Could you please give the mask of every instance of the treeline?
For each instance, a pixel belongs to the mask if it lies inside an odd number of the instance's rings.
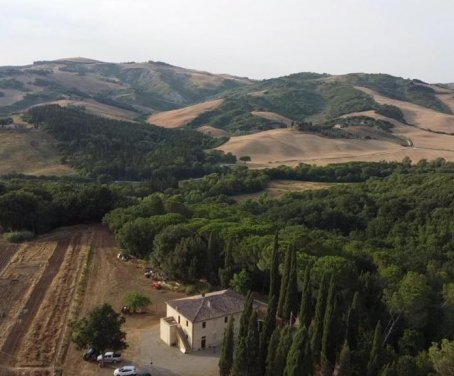
[[[308,358],[314,374],[326,368],[327,373],[339,372],[342,363],[350,364],[348,375],[426,375],[438,367],[432,354],[442,352],[431,346],[433,342],[454,340],[454,281],[452,253],[454,249],[454,173],[451,165],[440,160],[413,166],[409,163],[395,164],[359,164],[339,169],[339,178],[365,178],[364,168],[371,177],[362,183],[342,185],[327,190],[290,193],[279,199],[266,197],[237,204],[223,194],[209,194],[209,180],[203,180],[204,188],[171,190],[164,194],[154,194],[129,207],[116,209],[104,218],[115,233],[123,249],[141,258],[149,259],[153,267],[166,275],[190,284],[204,278],[214,287],[231,287],[243,293],[252,290],[264,293],[276,285],[269,271],[279,269],[280,289],[273,288],[279,334],[274,335],[274,345],[283,347],[270,353],[282,355],[272,375],[280,375],[291,364],[286,354],[292,354],[293,364]],[[320,178],[332,177],[331,167],[320,167]],[[262,355],[260,368],[277,362]],[[298,322],[306,323],[304,332],[295,333]],[[276,228],[280,229],[278,247],[275,240]],[[348,324],[353,312],[355,324]],[[291,350],[295,341],[302,345]],[[218,184],[220,179],[212,179],[212,185]],[[347,326],[356,332],[347,334]],[[238,339],[237,345],[249,343]],[[256,362],[250,354],[247,361]],[[358,170],[350,175],[352,167]]]
[[[84,176],[95,177],[103,176],[107,180],[154,180],[157,186],[163,189],[175,185],[178,180],[193,177],[202,176],[212,172],[223,170],[217,165],[222,162],[230,163],[235,162],[236,158],[232,154],[226,155],[220,152],[205,153],[204,149],[215,147],[217,140],[191,130],[171,130],[148,125],[108,119],[88,114],[75,108],[65,108],[55,105],[32,108],[29,112],[30,120],[33,124],[41,126],[59,141],[59,149],[63,156],[62,160],[80,170]]]

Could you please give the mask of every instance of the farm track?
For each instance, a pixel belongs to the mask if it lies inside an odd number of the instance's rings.
[[[58,351],[58,347],[73,295],[76,288],[77,279],[79,275],[79,266],[83,257],[81,240],[82,238],[82,233],[77,233],[72,239],[67,249],[66,254],[59,270],[52,283],[47,290],[46,295],[39,311],[22,343],[19,352],[20,365],[29,366],[45,366],[52,364]],[[35,346],[39,342],[41,346]]]
[[[11,359],[15,359],[20,345],[29,329],[32,322],[35,317],[49,287],[60,268],[63,261],[70,242],[69,239],[58,240],[57,246],[48,262],[48,264],[44,272],[35,286],[18,319],[6,339],[2,348],[2,352],[10,355],[7,359],[10,363]]]

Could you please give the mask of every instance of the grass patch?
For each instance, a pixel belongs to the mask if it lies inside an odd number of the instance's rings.
[[[21,243],[27,241],[33,240],[35,238],[35,234],[33,232],[29,231],[15,231],[13,232],[8,232],[3,235],[4,238],[8,241],[12,243]]]

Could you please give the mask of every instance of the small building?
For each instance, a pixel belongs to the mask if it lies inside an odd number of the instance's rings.
[[[238,330],[240,318],[245,304],[245,298],[231,289],[225,290],[178,299],[168,301],[166,304],[166,318],[161,318],[160,325],[160,336],[163,341],[170,346],[177,346],[184,353],[186,353],[220,345],[223,341],[224,331],[228,323],[229,317],[233,316],[235,320],[235,330]],[[266,305],[254,300],[254,308],[257,309]]]

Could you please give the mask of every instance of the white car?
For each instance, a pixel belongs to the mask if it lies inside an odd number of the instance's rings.
[[[115,369],[114,373],[112,374],[115,376],[134,376],[137,374],[136,367],[131,365],[127,365],[120,368]]]
[[[97,357],[97,361],[99,362],[103,361],[105,363],[114,363],[121,362],[121,353],[111,352],[107,352],[103,355],[105,356],[100,355]]]

